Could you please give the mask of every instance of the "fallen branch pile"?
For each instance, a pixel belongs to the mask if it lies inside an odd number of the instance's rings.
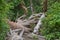
[[[41,19],[45,17],[44,13],[41,13],[37,14],[33,14],[27,19],[25,19],[23,18],[27,16],[25,15],[24,15],[20,17],[16,20],[18,22],[15,22],[8,20],[8,24],[10,25],[10,32],[7,33],[8,37],[6,37],[6,40],[24,40],[22,36],[23,36],[23,34],[27,32],[28,34],[30,32],[31,34],[30,30],[31,31],[33,32],[31,33],[38,33],[38,29],[40,28],[41,24],[42,24]],[[32,24],[36,24],[37,25],[33,28],[35,29],[31,29],[31,27],[28,27]]]

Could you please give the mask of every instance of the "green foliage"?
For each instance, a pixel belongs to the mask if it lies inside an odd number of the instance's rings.
[[[42,7],[43,9],[42,5],[43,7],[43,0],[40,0],[36,1],[38,0],[33,0],[33,4],[34,10],[36,13],[42,12]]]
[[[30,4],[30,0],[22,0],[20,1],[16,0],[15,2],[15,0],[10,3],[14,4],[14,8],[13,6],[8,13],[8,18],[13,21],[14,21],[19,17],[24,14],[24,11],[21,7],[20,9],[16,8],[17,5],[21,3],[19,2],[23,2],[27,8],[28,7],[32,4]],[[38,13],[42,11],[42,0],[37,0],[39,1],[35,0],[32,0],[33,6],[35,13]],[[28,8],[28,15],[29,17],[32,13],[30,8]]]
[[[42,22],[43,22],[42,26],[43,24],[41,31],[42,34],[46,36],[47,40],[51,40],[58,39],[60,38],[60,3],[56,2],[53,4],[52,5],[49,9],[46,15],[45,20],[44,18]]]
[[[22,0],[12,0],[10,1],[12,8],[10,8],[10,9],[7,15],[8,15],[8,18],[13,21],[14,21],[24,13],[25,12],[21,9],[23,8],[18,7],[19,4],[23,2],[24,4],[24,1]]]
[[[1,4],[0,7],[0,40],[5,40],[6,33],[8,30],[8,26],[6,22],[6,19],[7,15],[6,14],[10,7],[4,0],[0,0],[1,1],[0,4]]]
[[[8,33],[9,27],[7,24],[7,20],[6,22],[7,16],[8,11],[9,12],[11,8],[13,8],[17,1],[19,2],[19,0],[15,1],[17,0],[12,1],[14,0],[10,1],[6,0],[0,0],[0,40],[5,40],[6,35],[7,31]],[[21,1],[22,0],[20,0],[20,1]]]

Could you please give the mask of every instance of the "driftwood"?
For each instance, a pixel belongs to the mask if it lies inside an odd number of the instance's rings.
[[[38,33],[38,29],[41,27],[42,21],[41,23],[42,20],[45,16],[44,12],[39,19],[38,23],[37,24],[34,29],[33,33]]]
[[[30,16],[28,20],[20,20],[18,17],[17,23],[12,21],[9,21],[8,19],[8,24],[9,24],[11,29],[21,29],[30,30],[30,29],[24,26],[29,25],[32,23],[37,23],[36,19],[31,19],[37,16],[42,16],[38,14],[32,16],[31,16]],[[20,18],[21,18],[21,17],[20,16]]]
[[[13,30],[10,29],[10,35],[8,32],[8,38],[5,39],[8,40],[23,40],[23,37],[22,36],[24,32],[24,28],[22,31],[19,29]],[[19,31],[19,30],[21,31],[19,34],[15,31]]]
[[[21,17],[18,18],[17,23],[19,23],[23,25],[30,25],[32,23],[38,23],[36,22],[40,19],[38,18],[43,14],[40,13],[38,14],[32,14],[28,19],[22,20]],[[37,18],[36,19],[36,17],[37,17]]]
[[[10,35],[8,32],[8,36],[11,37],[7,39],[12,40],[20,40],[18,39],[23,40],[23,36],[22,38],[23,34],[23,33],[31,31],[31,28],[27,28],[26,26],[31,24],[32,22],[33,24],[37,23],[37,24],[34,29],[32,33],[35,34],[33,33],[38,33],[38,29],[40,28],[41,24],[42,24],[41,19],[45,17],[44,12],[43,14],[41,13],[37,14],[35,14],[31,15],[28,19],[21,19],[23,18],[27,15],[24,15],[18,18],[17,21],[18,22],[9,21],[8,19],[8,23],[10,26]],[[37,18],[36,19],[36,17],[37,17]],[[20,31],[21,31],[21,32],[20,33]],[[18,34],[18,32],[19,32],[19,33]]]

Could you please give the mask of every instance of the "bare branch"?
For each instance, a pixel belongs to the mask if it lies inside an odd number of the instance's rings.
[[[37,33],[39,28],[41,27],[42,21],[41,23],[43,17],[44,19],[45,15],[44,13],[43,13],[40,18],[37,24],[34,29],[33,33]]]

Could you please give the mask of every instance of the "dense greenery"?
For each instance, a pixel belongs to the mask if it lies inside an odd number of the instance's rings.
[[[14,8],[10,9],[9,13],[8,11],[8,15],[9,17],[8,18],[13,21],[14,21],[23,14],[24,14],[24,10],[22,8],[18,7],[17,6],[21,3],[16,1],[16,4],[15,3],[15,1],[13,2],[15,5],[14,4]],[[41,5],[42,1],[38,0],[39,1],[35,0],[32,0],[33,6],[35,13],[40,13],[38,12],[42,11],[42,3]],[[24,3],[23,4],[27,7],[31,6],[30,0],[24,0],[20,1]],[[27,12],[28,16],[32,14],[31,12],[31,8],[28,8],[28,14]]]
[[[6,34],[9,29],[9,26],[7,24],[7,19],[6,21],[7,17],[7,13],[11,10],[10,9],[14,7],[14,4],[12,0],[12,2],[4,0],[0,0],[0,40],[5,40]],[[15,1],[16,0],[14,0],[14,1]]]
[[[21,7],[20,9],[18,5],[21,3],[23,3],[25,7],[26,6],[28,9],[28,14],[27,12],[28,16],[32,14],[31,10],[32,9],[27,7],[31,6],[30,0],[0,0],[0,40],[4,40],[7,32],[9,30],[9,26],[7,24],[7,19],[6,21],[7,18],[13,21],[14,21],[19,17],[24,14],[24,11]],[[60,1],[58,0],[48,0],[48,4],[47,8],[48,6],[48,11],[46,12],[46,16],[43,20],[42,22],[43,22],[41,30],[42,35],[46,36],[46,40],[51,40],[60,39],[60,2],[59,4]],[[37,0],[39,1],[35,0],[32,0],[34,11],[36,13],[42,12],[43,10],[43,4],[44,0]],[[18,6],[18,7],[17,8],[17,6]]]
[[[51,7],[50,5],[50,8],[47,13],[45,19],[43,19],[43,21],[41,22],[43,22],[42,26],[43,26],[41,30],[42,34],[46,36],[46,40],[52,40],[59,39],[60,37],[60,3],[59,2],[55,2],[54,5],[53,3]]]
[[[6,35],[7,30],[8,32],[8,27],[6,21],[7,15],[6,14],[8,11],[10,7],[6,2],[7,1],[1,0],[0,1],[0,40],[4,40]]]
[[[15,21],[17,17],[18,16],[20,16],[25,13],[24,12],[20,7],[20,9],[15,7],[17,6],[17,5],[23,2],[24,2],[24,3],[26,7],[30,6],[30,1],[28,0],[0,0],[0,40],[5,40],[6,33],[9,29],[9,26],[7,24],[7,20],[5,19],[9,18],[11,20]],[[29,10],[28,15],[32,14],[31,13],[31,11],[29,7],[28,12]],[[35,5],[37,5],[36,3]],[[40,3],[39,2],[39,4],[40,4]],[[35,7],[35,6],[34,5],[34,7]],[[36,7],[36,9],[37,9],[37,8]],[[17,14],[18,14],[18,15],[17,16]]]

